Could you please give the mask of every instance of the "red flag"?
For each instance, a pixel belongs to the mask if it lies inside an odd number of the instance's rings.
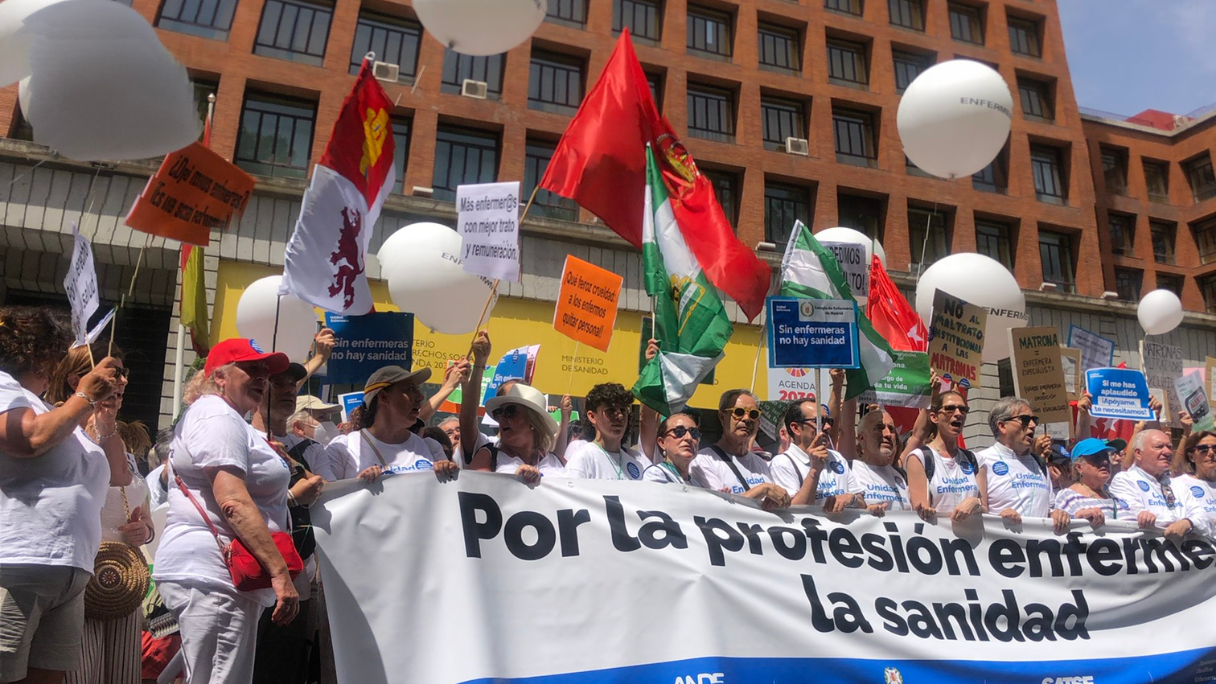
[[[888,341],[893,349],[903,351],[927,351],[927,330],[922,320],[890,278],[878,257],[873,255],[870,276],[870,288],[866,314],[877,332]]]

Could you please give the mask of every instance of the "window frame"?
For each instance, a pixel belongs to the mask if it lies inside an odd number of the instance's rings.
[[[806,110],[805,103],[795,100],[777,97],[761,95],[761,116],[762,140],[766,149],[775,150],[784,150],[786,137],[807,139],[808,134]],[[770,109],[780,119],[782,114],[794,117],[791,135],[781,137],[779,141],[769,136]],[[782,122],[778,121],[779,127]]]
[[[257,91],[247,91],[243,102],[233,158],[233,163],[248,173],[271,177],[307,179],[316,127],[317,105],[308,101]],[[295,158],[299,132],[295,129],[300,121],[308,121],[308,129],[304,136],[303,166],[299,166],[288,162],[267,161],[260,155],[265,129],[263,118],[268,115],[276,116],[271,154],[272,159],[278,156],[278,131],[281,125],[281,118],[288,117],[293,121],[287,154],[288,158]],[[251,102],[256,105],[254,111],[259,114],[253,157],[242,157],[246,130],[246,120],[250,110]],[[297,112],[283,111],[294,108]]]
[[[972,188],[978,191],[1004,195],[1008,193],[1009,182],[1008,161],[1009,144],[1007,143],[989,165],[972,175]]]
[[[534,48],[530,56],[529,66],[528,109],[559,114],[572,115],[576,113],[584,97],[586,60],[573,56]],[[552,76],[550,87],[553,94],[551,99],[544,99],[546,73]],[[577,95],[575,101],[571,102],[571,78],[577,78]],[[558,97],[561,74],[565,76],[565,100]]]
[[[1216,215],[1195,222],[1190,225],[1200,263],[1204,265],[1216,263]]]
[[[1066,205],[1068,200],[1068,182],[1066,170],[1064,169],[1063,150],[1058,147],[1042,144],[1032,144],[1030,148],[1031,156],[1031,167],[1035,190],[1037,200],[1046,203]],[[1044,167],[1049,165],[1052,171],[1050,180],[1060,194],[1053,194],[1045,184],[1040,185],[1040,178],[1047,180],[1046,175],[1041,172]],[[1052,159],[1043,159],[1045,154],[1050,154]]]
[[[1053,283],[1060,289],[1068,293],[1074,292],[1076,284],[1076,267],[1072,243],[1073,237],[1067,234],[1039,228],[1039,243],[1041,267],[1043,282]],[[1061,279],[1051,279],[1047,270],[1047,261],[1044,257],[1044,251],[1050,253],[1055,250],[1060,265]]]
[[[401,166],[395,170],[397,177],[394,185],[393,194],[404,194],[405,175],[408,168],[409,152],[414,129],[412,118],[406,117],[392,118],[392,129],[394,140],[394,167]]]
[[[588,8],[588,0],[547,0],[546,14],[544,21],[579,28],[585,28],[587,22]],[[569,8],[568,13],[572,16],[564,16],[562,12],[565,7]],[[558,11],[555,15],[553,11],[556,2]]]
[[[689,136],[719,142],[734,143],[737,128],[736,115],[736,96],[734,90],[693,82],[689,82],[686,89],[687,110],[687,128]],[[718,117],[725,122],[726,130],[699,127],[699,119],[703,118],[707,125],[713,117],[707,105],[712,100],[718,103]],[[699,117],[694,97],[706,100],[705,117]]]
[[[861,17],[864,12],[864,0],[824,0],[824,9],[833,12],[849,16]],[[847,5],[847,8],[842,8],[843,5]]]
[[[1122,267],[1115,267],[1114,271],[1115,277],[1115,290],[1119,298],[1125,301],[1139,302],[1143,287],[1143,279],[1144,273],[1142,270]],[[1126,283],[1122,282],[1121,277],[1133,278],[1134,279]],[[1125,291],[1125,285],[1131,289]]]
[[[613,9],[613,35],[619,35],[624,27],[630,29],[631,39],[644,44],[657,45],[661,42],[662,36],[664,5],[662,0],[614,0]],[[626,4],[629,4],[633,12],[633,18],[636,19],[638,15],[638,8],[642,7],[653,10],[653,17],[646,17],[647,24],[654,24],[647,29],[654,28],[654,35],[637,31],[636,26],[632,20],[628,25],[624,21]]]
[[[985,45],[985,33],[983,9],[975,6],[951,2],[948,5],[948,13],[950,21],[950,27],[952,40],[962,43],[981,46]],[[956,24],[960,27],[966,25],[968,33],[978,34],[978,40],[960,36],[961,31],[956,33]]]
[[[1009,35],[1010,50],[1016,55],[1038,59],[1042,59],[1041,21],[1024,17],[1009,16],[1007,20]],[[1024,34],[1025,40],[1020,36],[1015,35],[1015,31]],[[1024,49],[1018,49],[1024,45]]]
[[[264,0],[263,8],[252,48],[253,54],[269,58],[319,67],[323,67],[334,13],[333,3],[326,3],[319,0]],[[301,17],[306,10],[312,13],[308,29],[305,33],[306,41],[303,51],[295,50]],[[289,7],[295,8],[295,15],[293,19],[287,47],[280,47],[281,38],[279,34],[284,28],[286,12]],[[272,20],[277,24],[269,43],[263,42],[263,33],[267,28],[272,8],[279,6],[277,17]],[[316,47],[313,43],[317,20],[323,14],[325,18],[323,35],[319,37],[319,54],[315,51]]]
[[[1169,274],[1158,271],[1155,275],[1157,289],[1166,289],[1174,293],[1181,298],[1183,290],[1185,286],[1185,280],[1184,276],[1175,274]]]
[[[1176,265],[1177,261],[1176,249],[1177,245],[1177,223],[1155,219],[1149,219],[1150,239],[1154,261],[1159,264]],[[1159,246],[1163,248],[1159,250]]]
[[[760,68],[775,70],[785,73],[802,73],[802,33],[794,28],[768,22],[760,21],[757,26],[757,42],[758,64]],[[784,65],[765,60],[766,54],[765,46],[767,41],[774,43],[773,49],[769,51],[776,55],[782,51],[776,49],[775,43],[780,40],[785,40],[789,45],[789,52],[787,56],[792,64]],[[767,39],[766,34],[772,37]]]
[[[1017,87],[1021,111],[1024,118],[1031,120],[1051,123],[1055,122],[1054,109],[1054,88],[1052,84],[1032,77],[1017,76]]]
[[[933,65],[932,62],[936,56],[908,51],[892,46],[893,77],[896,93],[901,95],[915,78]],[[901,86],[901,66],[905,67],[902,71],[906,77],[907,70],[913,67],[917,73],[908,80],[906,84]]]
[[[1208,151],[1182,162],[1181,166],[1187,178],[1188,184],[1191,190],[1194,203],[1198,203],[1216,196],[1216,172],[1214,172],[1212,158]],[[1207,179],[1195,177],[1197,175],[1202,175],[1206,168]]]
[[[876,143],[877,137],[875,129],[874,114],[866,111],[834,106],[832,112],[833,120],[834,148],[837,162],[858,166],[876,167],[878,154]],[[863,138],[862,143],[865,150],[862,155],[855,154],[851,151],[842,152],[840,147],[841,137],[840,125],[842,121],[847,124],[861,126]],[[852,143],[853,133],[849,131],[847,136]]]
[[[702,168],[701,172],[709,181],[714,190],[715,195],[728,221],[737,234],[739,216],[740,176],[737,172],[711,168]],[[728,201],[722,201],[724,193]]]
[[[196,9],[194,20],[182,20],[181,13],[186,7],[188,0],[165,0],[158,10],[155,26],[167,30],[212,40],[227,42],[231,30],[235,13],[239,0],[201,0]],[[197,21],[210,4],[214,6],[210,21],[205,23]],[[166,18],[166,11],[175,7],[178,16]],[[221,16],[222,11],[227,16]]]
[[[1134,257],[1134,248],[1136,225],[1136,216],[1114,211],[1107,211],[1107,232],[1111,247],[1111,252],[1113,256]]]
[[[502,143],[500,134],[484,130],[454,125],[441,124],[436,128],[435,151],[432,175],[432,198],[436,200],[454,202],[457,188],[461,184],[497,182],[501,163],[501,151]],[[463,176],[460,181],[450,188],[436,182],[441,158],[440,145],[444,144],[455,146],[455,142],[441,140],[441,136],[462,136],[467,139],[459,144],[468,148],[476,148],[483,153],[492,151],[493,171],[490,178],[482,178],[479,170],[478,177],[470,180]],[[447,181],[451,181],[451,152],[448,151]],[[492,140],[492,144],[470,144],[469,140],[480,139],[484,141]],[[461,168],[467,166],[467,151]]]
[[[918,206],[908,206],[907,214],[910,265],[919,263],[922,269],[951,254],[952,239],[949,215],[946,211],[928,209]],[[923,251],[927,247],[936,253],[931,260],[925,262],[925,255]],[[921,252],[921,259],[917,261],[916,254]],[[926,230],[929,238],[926,243]]]
[[[778,213],[770,211],[773,202],[779,202],[784,205],[779,213],[783,217],[792,213],[793,219],[800,220],[806,225],[810,226],[814,208],[814,201],[811,187],[778,181],[765,180],[764,191],[765,212],[764,217],[765,241],[772,243],[780,249],[788,242],[794,223],[790,220],[786,226],[775,226],[782,232],[774,233],[774,218]],[[804,200],[805,216],[800,215],[798,209],[803,206],[798,195]],[[785,192],[785,197],[776,196]],[[777,238],[784,234],[784,239]]]
[[[828,38],[825,45],[827,53],[827,59],[829,82],[833,84],[852,88],[868,90],[869,84],[869,63],[867,47],[865,43],[836,38]],[[834,53],[840,55],[840,66],[847,71],[846,61],[852,63],[853,70],[859,74],[858,79],[851,79],[846,75],[835,75]],[[845,60],[845,55],[851,55],[852,59]]]
[[[368,52],[376,52],[378,61],[397,64],[399,71],[397,83],[412,84],[416,76],[424,28],[418,23],[405,19],[361,9],[357,20],[351,51],[351,63],[348,72],[353,75],[359,73],[364,55]],[[413,39],[413,52],[410,63],[392,62],[383,58],[388,57],[387,48],[393,40],[391,33],[401,33],[401,38],[397,41],[400,47],[395,58],[400,60],[406,49],[407,39]],[[361,29],[366,29],[369,34],[366,41],[367,49],[359,51],[359,34]],[[384,54],[372,48],[377,45],[376,36],[377,31],[382,32],[386,35],[381,42],[385,47]]]
[[[729,61],[733,56],[734,22],[734,14],[690,3],[687,7],[686,38],[686,50],[699,56],[719,59]],[[698,30],[696,22],[700,22],[701,30],[705,29],[711,24],[719,24],[722,30],[716,31],[719,44],[724,47],[720,50],[709,49],[705,47],[713,42],[709,39],[695,40]],[[703,46],[698,46],[698,41]]]
[[[974,223],[976,238],[976,251],[998,261],[1008,269],[1013,270],[1016,253],[1014,242],[1014,227],[1008,223],[986,218],[975,218]],[[996,253],[995,257],[987,247],[988,243],[993,243]]]
[[[525,141],[525,157],[524,176],[521,188],[525,196],[531,196],[534,189],[537,193],[531,204],[529,215],[564,221],[579,222],[580,210],[577,202],[542,188],[536,189],[550,164],[557,144],[532,138]]]
[[[889,24],[901,28],[919,32],[925,32],[925,5],[923,0],[888,0],[888,6]]]
[[[1145,178],[1146,190],[1149,201],[1160,203],[1169,203],[1169,163],[1162,161],[1142,157],[1142,166]],[[1154,174],[1150,174],[1150,169],[1154,169],[1159,174],[1161,192],[1156,192],[1151,178]]]
[[[463,80],[473,80],[485,82],[487,86],[487,98],[495,100],[501,99],[503,88],[503,75],[505,71],[505,53],[487,56],[468,56],[445,47],[444,57],[441,68],[441,93],[461,95]],[[449,81],[449,65],[453,67],[455,81]],[[475,78],[479,69],[483,74],[483,78]],[[490,78],[495,68],[497,69],[496,79]]]
[[[854,229],[872,239],[881,243],[884,231],[885,212],[886,204],[884,199],[874,197],[838,192],[837,197],[837,225]],[[872,224],[864,226],[866,217],[872,218]],[[866,210],[874,210],[872,217]]]
[[[1205,304],[1205,309],[1207,313],[1216,313],[1216,273],[1202,278],[1195,279],[1198,285]]]
[[[1107,193],[1126,196],[1128,189],[1128,153],[1126,149],[1116,148],[1101,145],[1099,149],[1103,170],[1104,186]]]

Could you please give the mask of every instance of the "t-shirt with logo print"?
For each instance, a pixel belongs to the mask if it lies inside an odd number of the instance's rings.
[[[640,481],[643,473],[651,464],[650,460],[639,452],[624,446],[617,452],[608,452],[596,442],[583,441],[573,444],[567,448],[566,455],[567,459],[565,477],[577,479],[590,479]]]
[[[940,516],[951,512],[966,499],[980,496],[977,475],[974,468],[961,457],[953,458],[942,455],[930,446],[923,446],[935,461],[933,477],[929,484],[930,503]],[[907,457],[923,462],[920,448],[909,453]]]
[[[1162,482],[1134,464],[1129,468],[1118,473],[1112,477],[1108,488],[1111,495],[1128,503],[1131,517],[1136,517],[1141,511],[1148,510],[1156,516],[1155,526],[1162,528],[1177,520],[1182,509],[1176,497],[1172,507],[1166,498],[1162,486]],[[1173,489],[1169,476],[1165,474],[1162,479]]]
[[[860,492],[862,488],[856,483],[852,470],[847,461],[839,452],[828,450],[827,462],[819,476],[815,498],[817,503],[821,503],[829,497]],[[789,449],[773,458],[769,465],[773,481],[787,490],[791,497],[797,494],[805,480],[810,475],[811,459],[807,453],[796,445],[791,444]]]
[[[769,463],[753,452],[749,452],[742,456],[731,456],[733,463],[746,482],[746,488],[729,464],[711,447],[707,447],[699,452],[690,465],[690,479],[697,486],[717,492],[727,487],[733,494],[742,494],[756,485],[773,482]]]
[[[397,444],[386,443],[377,439],[364,429],[337,437],[331,441],[319,458],[320,462],[314,468],[314,472],[328,481],[354,478],[369,467],[381,466],[386,474],[393,474],[433,470],[435,462],[447,459],[442,449],[435,441],[410,433],[404,442]]]
[[[997,443],[976,453],[978,463],[987,468],[988,510],[997,515],[1007,509],[1014,509],[1021,517],[1044,518],[1049,517],[1054,497],[1050,481],[1034,456],[1028,453],[1019,456],[1003,444]]]
[[[1192,516],[1192,522],[1196,523],[1196,532],[1210,536],[1216,536],[1216,487],[1211,483],[1191,475],[1184,474],[1173,478],[1171,484],[1179,502],[1185,511],[1200,511],[1206,515],[1206,521],[1196,521]]]
[[[887,510],[912,510],[906,478],[892,466],[872,466],[858,459],[852,463],[852,475],[864,497],[867,504],[887,504]]]

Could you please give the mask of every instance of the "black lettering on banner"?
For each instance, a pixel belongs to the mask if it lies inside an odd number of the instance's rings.
[[[521,511],[511,516],[508,520],[504,529],[504,535],[507,547],[516,557],[525,560],[538,560],[548,555],[555,546],[557,536],[553,524],[542,514],[531,511]],[[529,527],[536,530],[536,541],[530,545],[523,540],[523,531]]]
[[[458,500],[460,509],[466,556],[472,558],[481,558],[480,541],[493,539],[502,527],[502,514],[496,502],[488,495],[469,492],[458,492]],[[478,512],[485,513],[485,522],[477,522]]]
[[[564,557],[579,556],[579,544],[576,529],[579,525],[590,522],[590,513],[586,510],[575,511],[568,509],[558,510],[558,525],[562,555]]]
[[[701,516],[694,516],[694,523],[701,531],[708,549],[711,566],[725,566],[725,557],[723,550],[734,552],[741,550],[744,544],[744,537],[726,522],[716,518],[707,519]]]
[[[657,521],[646,522],[638,531],[638,539],[649,549],[657,550],[670,546],[679,549],[688,549],[687,539],[676,521],[663,511],[637,511],[638,519],[645,520],[658,517]]]
[[[605,496],[604,500],[611,533],[611,538],[614,548],[619,551],[626,552],[636,551],[641,548],[641,543],[629,534],[624,519],[624,511],[618,496]]]

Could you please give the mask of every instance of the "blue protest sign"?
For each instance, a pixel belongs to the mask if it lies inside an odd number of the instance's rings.
[[[769,297],[766,301],[768,313],[768,342],[770,367],[838,368],[847,369],[859,367],[857,308],[855,302],[842,300],[827,300],[787,297]]]
[[[343,422],[350,421],[350,414],[363,403],[364,392],[360,391],[338,395],[338,399],[341,406],[342,416]]]
[[[335,331],[335,345],[327,365],[327,380],[331,384],[353,383],[361,385],[376,370],[387,365],[397,365],[410,370],[412,363],[413,329],[413,314],[390,312],[373,313],[361,316],[345,316],[326,312],[326,325]]]
[[[1093,403],[1090,413],[1092,417],[1134,420],[1153,420],[1157,417],[1149,407],[1150,394],[1144,374],[1139,370],[1114,368],[1099,368],[1085,371],[1087,390],[1092,396]]]

